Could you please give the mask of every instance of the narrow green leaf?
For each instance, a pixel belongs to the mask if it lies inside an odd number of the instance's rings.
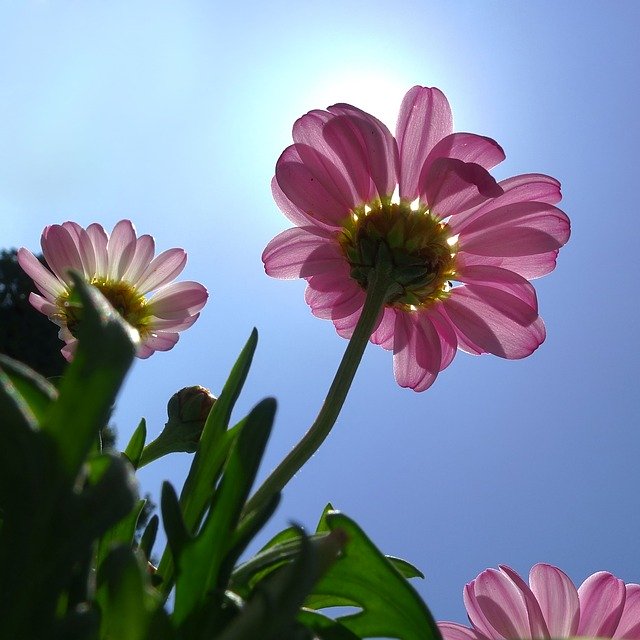
[[[0,367],[0,413],[3,419],[3,427],[0,431],[0,448],[9,451],[12,442],[18,443],[28,437],[29,433],[37,429],[38,423],[35,415],[10,378],[4,370]]]
[[[339,561],[334,564],[314,589],[313,594],[304,604],[311,609],[319,609],[347,604],[362,607],[360,612],[337,618],[338,622],[362,638],[398,638],[402,640],[441,640],[436,623],[420,596],[393,565],[373,544],[356,523],[340,512],[328,512],[322,520],[331,531],[341,530],[346,534],[348,542]]]
[[[107,531],[101,538],[98,547],[97,561],[96,566],[99,567],[114,546],[121,544],[133,545],[137,522],[146,501],[143,499],[138,501],[130,513]]]
[[[146,526],[140,541],[139,548],[148,560],[150,560],[153,547],[155,543],[159,525],[159,520],[158,516],[154,514],[150,519]]]
[[[101,589],[104,593],[101,622],[101,637],[109,639],[128,640],[144,640],[147,636],[147,632],[151,619],[152,612],[145,591],[144,569],[140,564],[136,557],[129,547],[123,545],[112,550],[103,565],[99,579]]]
[[[162,483],[161,500],[161,509],[164,526],[170,548],[174,558],[179,558],[184,547],[190,538],[190,535],[185,525],[182,513],[176,493],[172,485],[167,481]]]
[[[183,508],[185,521],[190,531],[194,532],[201,520],[211,497],[211,489],[219,473],[221,464],[220,445],[223,434],[228,427],[232,410],[244,384],[256,349],[258,336],[257,330],[253,329],[249,339],[240,354],[219,397],[213,407],[205,424],[201,439],[182,492],[180,501]]]
[[[198,537],[187,545],[179,559],[180,569],[176,585],[176,599],[174,617],[177,624],[181,624],[204,602],[206,594],[218,585],[219,569],[233,542],[233,535],[241,512],[255,478],[272,426],[276,408],[275,400],[268,398],[258,404],[248,415],[231,453],[218,489],[215,494],[206,520]]]
[[[280,502],[281,494],[276,494],[262,508],[252,512],[246,517],[241,520],[233,535],[229,551],[225,556],[222,563],[218,580],[219,585],[227,585],[238,560],[249,544],[272,516]]]
[[[132,464],[135,470],[138,468],[140,460],[145,444],[147,433],[146,426],[146,422],[144,418],[142,418],[138,426],[134,432],[124,452],[124,454]]]
[[[11,381],[16,391],[26,403],[37,420],[41,422],[50,405],[57,397],[57,390],[48,380],[26,365],[4,355],[0,354],[0,367]]]
[[[211,499],[212,491],[215,486],[236,436],[242,427],[242,421],[232,429],[227,431],[232,410],[246,379],[257,344],[258,337],[257,330],[254,329],[240,354],[221,393],[208,416],[203,432],[180,497],[184,521],[189,532],[195,534],[199,527]],[[173,585],[173,556],[166,549],[162,556],[158,571],[164,580],[162,586],[166,596]]]
[[[43,428],[55,440],[68,477],[74,479],[88,451],[96,440],[99,429],[106,424],[115,398],[135,354],[136,333],[119,315],[96,288],[89,286],[76,274],[71,273],[84,309],[84,316],[79,328],[79,344],[73,360],[61,380],[59,397],[47,413]]]
[[[282,640],[294,628],[299,609],[307,595],[317,581],[336,560],[346,541],[345,536],[338,530],[319,539],[311,540],[302,536],[300,550],[295,560],[265,580],[240,613],[228,626],[217,640],[246,640],[256,638],[263,640]]]
[[[261,550],[254,556],[237,567],[232,574],[229,588],[241,596],[246,598],[254,587],[265,578],[279,568],[295,559],[301,551],[301,540],[298,528],[290,527],[276,536],[280,540],[275,544],[271,544]],[[329,533],[322,533],[309,536],[309,540],[319,540],[326,537]],[[290,537],[292,531],[294,536]]]

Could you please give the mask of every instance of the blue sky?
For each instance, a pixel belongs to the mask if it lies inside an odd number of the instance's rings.
[[[524,574],[537,561],[556,563],[578,583],[595,570],[608,569],[628,582],[640,582],[640,500],[637,309],[639,229],[636,203],[640,45],[636,34],[640,5],[635,2],[448,2],[327,0],[323,3],[101,2],[10,2],[0,2],[0,246],[37,248],[43,226],[70,219],[85,225],[97,220],[108,227],[126,216],[134,221],[139,232],[154,234],[159,250],[180,245],[190,253],[184,278],[204,282],[212,297],[201,318],[172,351],[135,364],[121,395],[115,418],[123,445],[142,415],[154,436],[162,428],[168,396],[182,386],[198,383],[218,391],[253,325],[261,332],[257,356],[238,410],[245,411],[268,394],[279,399],[279,412],[261,476],[278,462],[314,419],[346,344],[327,322],[313,318],[303,300],[303,283],[271,280],[263,272],[260,255],[268,240],[289,225],[271,199],[269,185],[277,155],[289,144],[291,125],[302,112],[348,101],[379,116],[393,128],[402,93],[415,83],[442,88],[453,106],[456,129],[495,137],[508,156],[494,173],[500,178],[527,172],[548,173],[563,181],[563,208],[572,219],[573,234],[553,274],[536,282],[548,339],[532,357],[519,362],[460,354],[429,391],[419,395],[395,386],[388,352],[369,346],[339,422],[326,444],[289,486],[269,533],[294,520],[312,527],[328,501],[357,520],[384,551],[410,560],[424,570],[427,580],[415,583],[438,619],[464,620],[461,587],[485,568],[505,562]],[[143,488],[156,494],[163,478],[180,486],[189,464],[188,455],[175,455],[141,473]]]

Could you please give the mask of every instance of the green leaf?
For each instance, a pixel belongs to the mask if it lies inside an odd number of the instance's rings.
[[[147,500],[141,499],[136,504],[129,514],[108,530],[101,538],[98,547],[98,552],[96,566],[99,567],[110,552],[113,547],[120,544],[124,544],[133,545],[137,521]]]
[[[403,559],[388,555],[384,556],[389,560],[394,567],[403,577],[408,579],[413,578],[419,578],[424,579],[425,577],[423,573],[416,567],[414,565]]]
[[[312,609],[319,609],[347,604],[360,607],[362,611],[336,619],[343,625],[361,638],[398,638],[402,640],[441,640],[436,623],[420,596],[394,566],[373,544],[356,523],[340,512],[327,512],[323,518],[320,528],[326,527],[331,531],[341,530],[346,534],[348,542],[339,561],[334,564],[314,589],[313,594],[304,605]]]
[[[124,545],[114,548],[103,564],[99,577],[100,591],[104,594],[102,598],[101,637],[111,640],[145,640],[152,617],[159,604],[147,590],[148,584],[145,573],[146,569],[140,560],[128,546]]]
[[[319,640],[360,640],[360,637],[345,627],[339,622],[312,610],[302,609],[298,615],[298,621],[307,628],[313,630]]]
[[[25,446],[17,444],[25,442],[31,432],[38,428],[38,423],[34,413],[16,387],[14,383],[4,370],[0,367],[0,413],[3,419],[3,427],[0,431],[0,442],[1,448],[6,455],[13,443],[17,446]]]
[[[313,586],[335,561],[347,540],[340,531],[336,531],[313,541],[301,535],[300,549],[295,560],[265,580],[246,603],[242,611],[227,627],[217,640],[248,640],[256,638],[263,640],[280,640],[291,637],[297,623],[296,619],[300,607]]]
[[[164,481],[162,485],[161,498],[161,510],[165,529],[169,545],[174,558],[178,558],[181,554],[184,547],[191,537],[185,525],[182,513],[176,493],[173,487],[168,481]]]
[[[207,508],[210,503],[212,493],[235,439],[242,426],[242,422],[227,431],[232,410],[246,379],[257,344],[258,335],[255,328],[239,356],[221,393],[208,416],[201,438],[181,494],[180,501],[185,525],[190,533],[196,533]],[[163,579],[162,588],[167,596],[173,584],[173,556],[165,549],[157,572]]]
[[[183,508],[185,522],[191,533],[195,531],[202,518],[211,497],[211,489],[214,485],[226,456],[226,451],[222,451],[220,446],[223,435],[228,427],[232,410],[238,398],[247,376],[257,344],[257,330],[253,329],[249,339],[240,354],[220,395],[212,409],[205,424],[201,439],[182,492],[180,502]]]
[[[139,546],[140,551],[144,554],[148,561],[150,560],[152,551],[157,535],[159,524],[159,519],[157,515],[153,515],[146,526],[141,538]]]
[[[181,624],[203,603],[207,594],[216,587],[221,587],[219,571],[226,555],[233,545],[233,536],[244,504],[255,478],[272,427],[276,406],[275,400],[268,398],[258,404],[248,415],[237,438],[218,488],[215,494],[206,520],[197,538],[187,544],[179,557],[179,568],[176,586],[176,598],[174,617],[176,623]]]
[[[73,360],[67,369],[61,381],[58,399],[47,413],[43,428],[56,442],[63,465],[70,479],[74,479],[85,457],[96,440],[100,428],[106,424],[115,398],[135,354],[136,333],[109,304],[99,291],[86,283],[76,274],[72,273],[75,289],[78,293],[84,308],[84,315],[79,327],[79,343]]]
[[[124,452],[125,455],[133,465],[134,469],[138,468],[140,460],[145,444],[147,433],[146,426],[146,422],[144,418],[142,418],[138,426],[134,432]]]
[[[16,391],[28,406],[32,414],[38,422],[41,422],[51,404],[57,397],[57,390],[48,380],[29,367],[0,353],[0,366],[13,385]]]

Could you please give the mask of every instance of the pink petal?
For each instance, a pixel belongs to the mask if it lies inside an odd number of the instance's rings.
[[[183,270],[187,260],[186,252],[183,249],[177,248],[164,251],[151,261],[140,277],[137,286],[140,294],[142,295],[168,283],[177,277]]]
[[[636,584],[626,584],[626,597],[623,611],[615,633],[613,637],[618,638],[623,638],[627,640],[640,640],[640,585]]]
[[[475,595],[475,585],[477,578],[464,586],[463,593],[463,599],[469,620],[477,633],[481,636],[495,640],[502,640],[502,636],[493,628],[487,619],[482,608]]]
[[[505,565],[499,565],[500,571],[510,579],[522,595],[524,600],[530,627],[530,633],[533,638],[549,638],[550,636],[540,605],[534,594],[527,583],[512,569]]]
[[[338,243],[335,239],[335,234],[324,234],[318,229],[296,227],[285,231],[281,233],[269,242],[262,255],[266,273],[273,277],[287,279],[310,276],[329,271],[339,263],[346,262]]]
[[[597,572],[587,578],[579,588],[578,593],[580,604],[580,619],[576,635],[588,637],[602,637],[611,638],[616,630],[625,605],[626,591],[624,582],[607,572]]]
[[[339,268],[326,273],[315,275],[308,279],[308,286],[305,292],[305,299],[315,316],[325,319],[337,319],[334,310],[344,304],[349,305],[351,300],[357,299],[352,304],[356,306],[348,315],[355,312],[356,308],[361,307],[364,300],[364,292],[356,282],[350,278],[348,265],[346,263]],[[345,314],[339,317],[344,318]]]
[[[430,166],[439,157],[458,159],[466,163],[475,163],[488,170],[503,161],[506,157],[503,150],[497,142],[490,138],[470,133],[452,133],[439,141],[430,152],[421,171],[422,176],[427,175]]]
[[[86,230],[80,228],[78,231],[78,236],[77,243],[85,274],[88,279],[92,279],[96,275],[97,269],[96,254],[92,240]]]
[[[271,182],[272,195],[279,209],[284,213],[286,217],[296,225],[301,227],[312,226],[320,228],[324,230],[335,230],[336,226],[333,224],[330,225],[320,221],[308,215],[295,205],[285,196],[277,182],[275,175]]]
[[[50,316],[58,312],[58,307],[45,298],[34,293],[29,293],[29,302],[36,310],[45,315]]]
[[[443,306],[442,302],[437,302],[432,306],[421,312],[426,315],[433,324],[439,335],[442,353],[442,361],[440,367],[442,371],[451,363],[457,351],[458,341],[455,330],[449,319],[443,311]]]
[[[150,347],[143,343],[138,345],[136,356],[141,359],[147,359],[156,352]]]
[[[406,388],[410,388],[417,392],[425,390],[432,385],[442,367],[442,352],[439,334],[429,319],[418,312],[397,312],[394,332],[394,356],[393,361],[395,378],[399,385]]]
[[[562,198],[560,181],[548,175],[531,173],[533,174],[522,174],[503,180],[499,183],[505,193],[509,195],[510,201],[506,196],[503,204],[518,202],[530,201],[545,202],[549,204],[557,204]]]
[[[443,93],[439,89],[414,86],[405,96],[401,105],[396,130],[396,138],[398,143],[400,159],[399,184],[399,194],[402,199],[413,200],[419,195],[419,178],[428,155],[437,143],[452,132],[453,120],[449,104]]]
[[[78,345],[77,339],[72,339],[61,349],[61,353],[68,362],[72,360]]]
[[[524,595],[512,580],[503,572],[493,569],[486,569],[476,579],[473,586],[475,599],[487,622],[502,638],[513,638],[522,639],[531,638],[531,628]]]
[[[48,269],[47,270],[31,252],[24,248],[19,248],[17,255],[18,263],[25,273],[31,277],[37,287],[49,300],[53,301],[67,289]]]
[[[360,317],[365,300],[366,294],[361,288],[354,296],[353,304],[352,306],[357,308],[352,314],[337,318],[332,318],[333,323],[337,333],[342,337],[349,340],[352,336]],[[376,330],[382,317],[382,312],[381,312],[375,322],[372,333]]]
[[[555,269],[558,255],[558,249],[547,253],[528,256],[506,257],[480,256],[462,251],[457,252],[456,263],[461,271],[467,266],[480,265],[486,265],[499,267],[503,269],[515,272],[526,279],[531,280],[545,275],[551,272]]]
[[[141,236],[137,239],[135,249],[130,264],[122,276],[123,280],[136,286],[138,282],[145,270],[150,264],[153,258],[155,251],[155,242],[152,236],[146,234]]]
[[[455,328],[458,337],[460,349],[477,354],[488,352],[509,359],[518,359],[528,356],[544,341],[545,335],[544,323],[538,315],[536,310],[521,298],[500,288],[477,285],[462,285],[453,289],[449,298],[443,303],[443,309]]]
[[[199,317],[199,313],[180,320],[163,318],[152,316],[149,325],[152,331],[152,332],[159,331],[163,331],[180,332],[192,326]]]
[[[578,628],[580,608],[577,590],[568,576],[558,568],[548,564],[539,563],[532,567],[529,576],[529,581],[531,589],[537,600],[547,625],[550,638],[564,638],[574,636]]]
[[[532,311],[524,311],[523,321],[526,322],[537,314],[538,304],[535,289],[528,281],[514,272],[497,267],[482,265],[475,265],[459,269],[457,278],[468,285],[476,285],[492,287],[508,293],[525,303]],[[511,304],[510,299],[506,303]],[[506,308],[505,313],[510,311]]]
[[[140,350],[144,354],[147,349],[152,349],[154,351],[167,351],[173,348],[179,339],[179,333],[156,332],[158,333],[153,334],[144,340],[144,347],[148,348]],[[136,354],[143,358],[149,356]]]
[[[367,161],[369,174],[377,190],[380,199],[390,199],[397,185],[398,165],[398,151],[396,142],[389,130],[382,122],[373,116],[355,107],[345,104],[336,104],[328,109],[331,113],[345,117],[345,124],[349,124],[358,135],[361,141]]]
[[[95,276],[106,278],[108,274],[109,262],[107,249],[108,237],[103,227],[97,223],[93,223],[87,227],[86,231],[94,250],[96,267],[95,268]]]
[[[458,230],[464,230],[465,226],[471,221],[487,212],[500,207],[521,202],[543,202],[549,204],[555,204],[562,199],[559,181],[543,174],[524,174],[503,180],[498,183],[503,190],[503,195],[488,202],[484,198],[478,197],[475,202],[468,202],[469,210],[455,218],[455,224]]]
[[[552,205],[536,202],[521,202],[495,209],[475,219],[463,229],[458,228],[455,218],[450,224],[453,231],[460,234],[459,245],[461,250],[479,255],[505,257],[526,256],[545,253],[559,249],[567,242],[570,234],[570,222],[563,212]]]
[[[315,110],[310,112],[295,122],[293,129],[293,138],[302,161],[310,168],[319,163],[322,165],[322,171],[327,173],[339,190],[347,192],[345,200],[355,206],[368,202],[371,196],[371,180],[363,147],[357,133],[348,118],[334,115],[326,111]]]
[[[326,177],[316,175],[312,169],[305,164],[300,156],[300,145],[295,145],[287,148],[277,160],[275,177],[280,188],[284,194],[295,206],[300,209],[308,216],[322,223],[337,226],[348,216],[353,204],[343,199],[343,195],[335,189],[326,188]],[[318,170],[317,166],[312,168]]]
[[[207,289],[199,283],[190,281],[181,282],[169,284],[161,288],[149,301],[149,307],[152,313],[159,318],[180,320],[181,321],[203,309],[208,297]]]
[[[91,241],[86,232],[78,223],[71,221],[65,221],[61,226],[66,229],[73,240],[78,250],[83,267],[83,271],[88,279],[92,278],[95,272],[95,254]]]
[[[394,332],[397,312],[395,308],[391,307],[385,307],[382,317],[377,329],[372,334],[370,340],[375,344],[379,345],[387,350],[393,350]]]
[[[420,189],[421,200],[425,202],[435,214],[442,218],[457,214],[466,209],[468,202],[474,200],[479,196],[486,198],[492,198],[500,195],[502,191],[492,176],[483,168],[479,165],[448,158],[438,158],[431,166],[425,177],[421,178]]]
[[[370,164],[369,153],[365,140],[350,115],[343,115],[336,113],[331,113],[323,130],[323,137],[344,167],[345,173],[349,175],[351,182],[358,197],[357,203],[366,203],[374,200],[377,194],[377,189],[372,178],[376,173]],[[385,145],[390,145],[389,139],[385,137]],[[395,176],[395,170],[391,173]],[[392,143],[390,148],[394,148]]]
[[[108,261],[109,259],[108,276],[110,279],[118,281],[126,271],[133,257],[136,246],[136,233],[131,220],[121,220],[115,226],[109,238],[107,245]]]
[[[442,636],[443,640],[479,640],[484,637],[482,636],[475,631],[462,625],[451,622],[439,622],[438,627]]]
[[[42,235],[41,242],[44,257],[49,267],[60,280],[69,284],[72,282],[68,272],[71,268],[83,274],[83,265],[76,245],[72,237],[64,227],[60,225],[52,225],[45,228]]]

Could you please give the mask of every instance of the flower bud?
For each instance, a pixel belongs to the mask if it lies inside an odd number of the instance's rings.
[[[196,386],[186,387],[173,394],[168,403],[167,410],[169,420],[167,424],[180,424],[194,427],[194,433],[197,429],[201,433],[204,424],[212,407],[216,400],[209,390],[197,384]],[[195,443],[199,442],[199,432]]]
[[[191,453],[196,451],[206,421],[210,411],[217,399],[209,390],[201,386],[186,387],[173,394],[167,405],[168,420],[161,434],[144,449],[140,464],[143,465],[170,453],[179,452],[186,452]]]

